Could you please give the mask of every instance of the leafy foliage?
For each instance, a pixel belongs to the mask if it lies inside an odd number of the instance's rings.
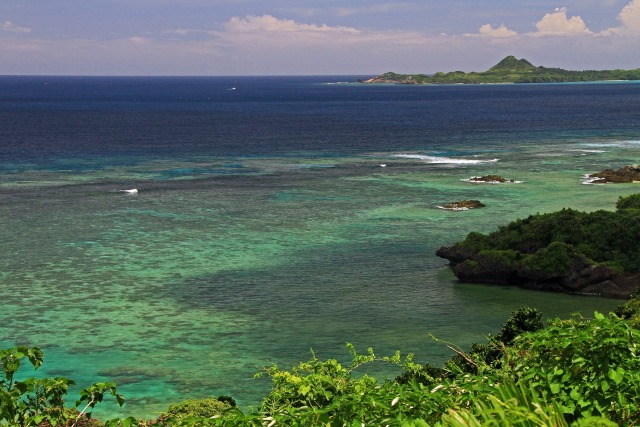
[[[66,408],[64,399],[70,386],[75,385],[74,381],[63,377],[50,378],[28,378],[22,381],[15,381],[15,376],[25,359],[31,364],[34,369],[38,369],[43,363],[43,352],[38,348],[30,348],[22,345],[5,350],[0,350],[0,358],[4,379],[0,379],[0,424],[3,420],[11,426],[37,426],[47,423],[51,425],[64,424],[71,422],[73,426],[81,419],[86,419],[90,418],[91,413],[86,413],[87,409],[93,408],[97,403],[103,400],[105,393],[109,392],[115,397],[121,406],[124,402],[124,397],[117,393],[115,383],[97,383],[81,391],[80,399],[76,402],[76,406],[84,402],[88,403],[81,412]]]
[[[507,349],[505,370],[513,374],[519,381],[527,383],[547,401],[555,401],[569,420],[593,416],[604,416],[619,423],[640,420],[640,403],[636,400],[640,393],[640,360],[637,356],[640,331],[634,329],[615,315],[607,316],[596,312],[595,318],[589,321],[571,320],[555,320],[546,328],[531,334],[526,334],[514,341],[514,345]]]
[[[170,405],[167,411],[167,415],[172,416],[177,416],[192,415],[197,416],[210,417],[221,414],[223,412],[227,409],[233,407],[228,403],[215,398],[204,398],[202,399],[192,399],[176,404]]]
[[[452,409],[442,416],[442,421],[435,425],[453,427],[485,426],[506,427],[516,426],[529,427],[539,427],[553,426],[560,427],[569,426],[560,407],[555,402],[547,403],[536,390],[521,383],[517,383],[507,380],[495,388],[495,393],[481,395],[470,408],[458,409]],[[616,423],[601,417],[590,417],[581,419],[576,423],[570,424],[574,426],[615,427]]]
[[[361,366],[365,364],[380,361],[391,363],[398,365],[402,363],[399,352],[391,357],[377,357],[370,347],[366,355],[358,354],[352,344],[347,344],[349,350],[352,357],[352,364],[347,368],[343,367],[337,360],[331,359],[324,361],[318,360],[312,352],[313,357],[310,361],[301,363],[290,371],[282,371],[275,365],[266,369],[264,373],[271,378],[273,387],[271,391],[262,401],[262,410],[270,414],[276,413],[287,407],[301,407],[320,408],[328,406],[336,399],[355,394],[365,394],[379,385],[375,378],[365,375],[359,378],[353,378],[352,373]],[[407,366],[411,365],[412,354],[404,361]]]
[[[533,278],[547,278],[564,274],[575,263],[587,265],[592,263],[605,265],[617,271],[634,272],[640,271],[640,223],[640,193],[618,199],[616,211],[598,211],[587,213],[566,208],[554,213],[532,215],[512,222],[487,235],[475,232],[469,234],[466,239],[453,247],[462,248],[468,259],[467,265],[477,271],[483,269],[510,272],[516,271],[529,280]]]
[[[638,289],[631,297],[628,301],[618,307],[615,312],[616,315],[628,321],[630,326],[636,329],[640,329],[640,289]]]
[[[616,210],[631,209],[640,209],[640,194],[635,194],[625,197],[620,197],[616,205]]]
[[[594,319],[551,320],[545,328],[539,310],[524,308],[515,311],[494,337],[490,334],[486,344],[474,344],[468,353],[452,344],[445,343],[455,354],[442,368],[414,363],[411,353],[403,359],[398,351],[391,356],[377,356],[370,347],[363,355],[347,343],[352,362],[344,365],[334,359],[322,360],[312,353],[312,358],[285,371],[273,365],[260,373],[271,378],[272,388],[258,409],[243,413],[228,396],[190,400],[172,406],[155,422],[132,418],[108,420],[104,427],[162,426],[171,427],[256,426],[395,426],[399,427],[456,426],[636,426],[640,421],[640,360],[637,356],[640,332],[627,321],[636,314],[637,304],[630,302],[619,310],[625,313],[625,318],[597,313]],[[76,425],[85,412],[110,394],[123,403],[113,383],[98,383],[84,389],[76,405],[85,404],[80,413],[64,409],[64,398],[70,380],[55,379],[14,381],[14,374],[25,359],[35,367],[42,365],[42,352],[37,349],[18,347],[0,351],[4,377],[1,381],[1,425],[22,426]],[[404,372],[397,379],[380,382],[368,375],[357,375],[363,366],[372,363],[388,363],[402,368]]]
[[[538,310],[527,307],[523,307],[513,312],[496,336],[488,336],[488,343],[476,343],[472,344],[470,352],[466,354],[459,350],[454,349],[450,346],[457,354],[448,361],[445,365],[445,369],[452,373],[465,374],[469,373],[478,374],[490,373],[501,366],[503,353],[506,346],[511,344],[516,337],[526,332],[532,332],[543,328],[542,313]]]

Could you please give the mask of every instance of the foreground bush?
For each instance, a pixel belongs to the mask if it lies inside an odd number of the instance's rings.
[[[546,328],[535,333],[522,335],[505,353],[506,371],[520,382],[528,384],[548,402],[556,402],[569,421],[591,416],[605,416],[618,423],[634,423],[640,419],[640,360],[637,356],[640,332],[614,315],[606,316],[596,312],[595,319],[588,321],[571,320],[567,321],[555,320]]]
[[[631,426],[640,424],[640,360],[637,355],[640,332],[614,313],[608,316],[596,313],[594,319],[553,320],[544,328],[538,310],[525,308],[515,312],[495,336],[490,336],[487,344],[475,344],[470,352],[465,352],[451,344],[447,344],[454,352],[452,359],[442,368],[416,364],[411,354],[402,359],[399,353],[379,358],[371,348],[363,355],[350,345],[351,363],[343,365],[335,359],[321,360],[313,354],[311,359],[285,371],[273,366],[261,372],[272,380],[272,388],[257,410],[245,414],[227,397],[191,400],[172,406],[157,421],[144,421],[131,418],[106,421],[106,426],[263,426],[396,426],[400,427],[451,426]],[[78,405],[84,404],[86,408],[70,417],[62,399],[71,380],[50,379],[15,382],[12,375],[19,367],[19,361],[26,358],[36,367],[43,363],[40,350],[20,347],[0,352],[5,378],[1,383],[0,397],[2,403],[0,425],[20,426],[79,425],[80,415],[110,393],[122,400],[111,383],[101,383],[84,390]],[[356,375],[362,366],[371,363],[389,363],[403,368],[404,373],[395,380],[380,381],[368,375]],[[630,302],[621,310],[633,317],[634,302]]]

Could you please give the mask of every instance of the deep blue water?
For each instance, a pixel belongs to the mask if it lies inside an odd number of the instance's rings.
[[[509,144],[515,134],[518,139],[538,141],[540,132],[562,138],[599,135],[607,137],[636,132],[640,126],[637,109],[640,87],[639,83],[441,86],[381,86],[357,84],[325,84],[335,81],[354,81],[356,77],[137,78],[101,77],[0,77],[0,162],[48,162],[52,160],[98,156],[118,157],[209,156],[263,156],[302,152],[338,155],[380,150],[438,150],[444,153],[452,143]]]

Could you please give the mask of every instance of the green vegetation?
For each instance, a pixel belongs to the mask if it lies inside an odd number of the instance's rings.
[[[616,80],[640,80],[640,69],[630,70],[598,70],[574,71],[557,68],[549,68],[541,66],[535,66],[525,59],[518,60],[513,56],[508,56],[485,72],[469,72],[455,71],[446,73],[438,72],[431,76],[423,74],[398,74],[391,72],[386,73],[364,82],[369,83],[437,84],[468,84],[491,83],[543,83],[566,82],[582,82]]]
[[[25,358],[36,370],[43,364],[43,354],[40,349],[19,346],[10,349],[0,350],[0,360],[4,377],[0,381],[0,425],[17,426],[78,425],[90,426],[91,410],[109,394],[115,398],[120,406],[124,403],[124,397],[117,393],[116,385],[110,382],[96,383],[89,387],[82,389],[73,409],[65,406],[65,399],[69,386],[76,385],[73,380],[61,377],[51,378],[28,378],[19,382],[15,377]],[[80,411],[74,409],[83,405]]]
[[[640,267],[640,240],[636,238],[640,233],[640,193],[618,199],[615,212],[601,210],[589,213],[566,209],[553,213],[532,215],[512,222],[487,235],[475,232],[470,233],[465,240],[450,247],[439,248],[438,255],[451,261],[455,273],[462,281],[525,285],[534,288],[561,290],[572,292],[590,292],[613,296],[629,296],[638,286]]]
[[[529,268],[544,273],[549,273],[566,268],[570,260],[580,255],[595,262],[621,266],[624,271],[635,272],[640,271],[640,242],[637,238],[640,233],[640,193],[619,199],[616,211],[607,211],[601,210],[589,213],[566,209],[553,213],[532,215],[524,219],[517,220],[486,236],[476,233],[470,234],[460,245],[481,253],[485,251],[510,251],[509,262],[518,260]]]
[[[515,426],[634,426],[640,421],[640,360],[637,356],[640,332],[629,319],[637,319],[640,300],[635,296],[615,313],[607,316],[596,312],[593,319],[550,320],[545,328],[540,313],[535,309],[523,308],[515,312],[495,336],[489,336],[486,343],[476,344],[466,353],[451,343],[445,343],[455,354],[442,368],[415,363],[411,354],[402,359],[399,352],[391,356],[378,357],[371,348],[363,355],[347,344],[352,361],[345,366],[334,359],[320,360],[313,353],[311,359],[285,371],[273,366],[259,373],[272,379],[272,388],[257,409],[244,412],[227,396],[191,400],[172,406],[156,420],[114,419],[102,424],[64,407],[63,397],[71,380],[53,379],[38,380],[39,387],[27,386],[37,380],[13,381],[13,376],[26,357],[36,369],[42,362],[42,353],[37,349],[19,347],[1,351],[4,375],[0,390],[0,425],[19,426],[81,425],[130,426],[325,426]],[[113,384],[103,383],[85,389],[76,405],[91,407],[107,394],[112,394],[121,402]],[[358,372],[370,363],[389,363],[403,372],[397,378],[383,381]]]

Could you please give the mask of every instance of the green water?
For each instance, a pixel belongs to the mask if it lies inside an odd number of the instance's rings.
[[[379,354],[414,352],[418,362],[440,363],[452,355],[447,348],[429,339],[429,333],[463,347],[497,330],[512,311],[523,305],[539,307],[547,317],[613,310],[621,301],[456,283],[443,260],[433,255],[438,247],[460,240],[471,230],[487,232],[513,219],[569,207],[581,210],[613,209],[618,197],[639,191],[636,184],[598,186],[581,184],[581,175],[611,165],[638,163],[637,145],[614,145],[590,151],[578,141],[546,146],[522,146],[483,158],[500,157],[500,162],[465,165],[429,164],[417,159],[398,158],[387,152],[340,158],[236,158],[231,174],[214,172],[228,167],[228,159],[165,160],[84,172],[37,169],[2,176],[0,215],[1,342],[5,345],[26,344],[41,347],[46,354],[42,374],[73,377],[80,386],[113,379],[128,399],[123,410],[106,403],[96,415],[155,416],[170,403],[193,397],[232,395],[244,406],[256,405],[269,387],[268,381],[252,379],[254,373],[273,362],[284,368],[309,357],[311,347],[319,358],[346,358],[345,342],[353,342],[361,352],[372,345]],[[459,213],[438,209],[438,205],[462,199],[479,199],[488,207]],[[523,183],[496,185],[470,184],[461,180],[491,172]],[[116,190],[136,187],[140,193],[130,196]],[[214,170],[190,177],[189,170]],[[179,178],[158,179],[178,170]]]

